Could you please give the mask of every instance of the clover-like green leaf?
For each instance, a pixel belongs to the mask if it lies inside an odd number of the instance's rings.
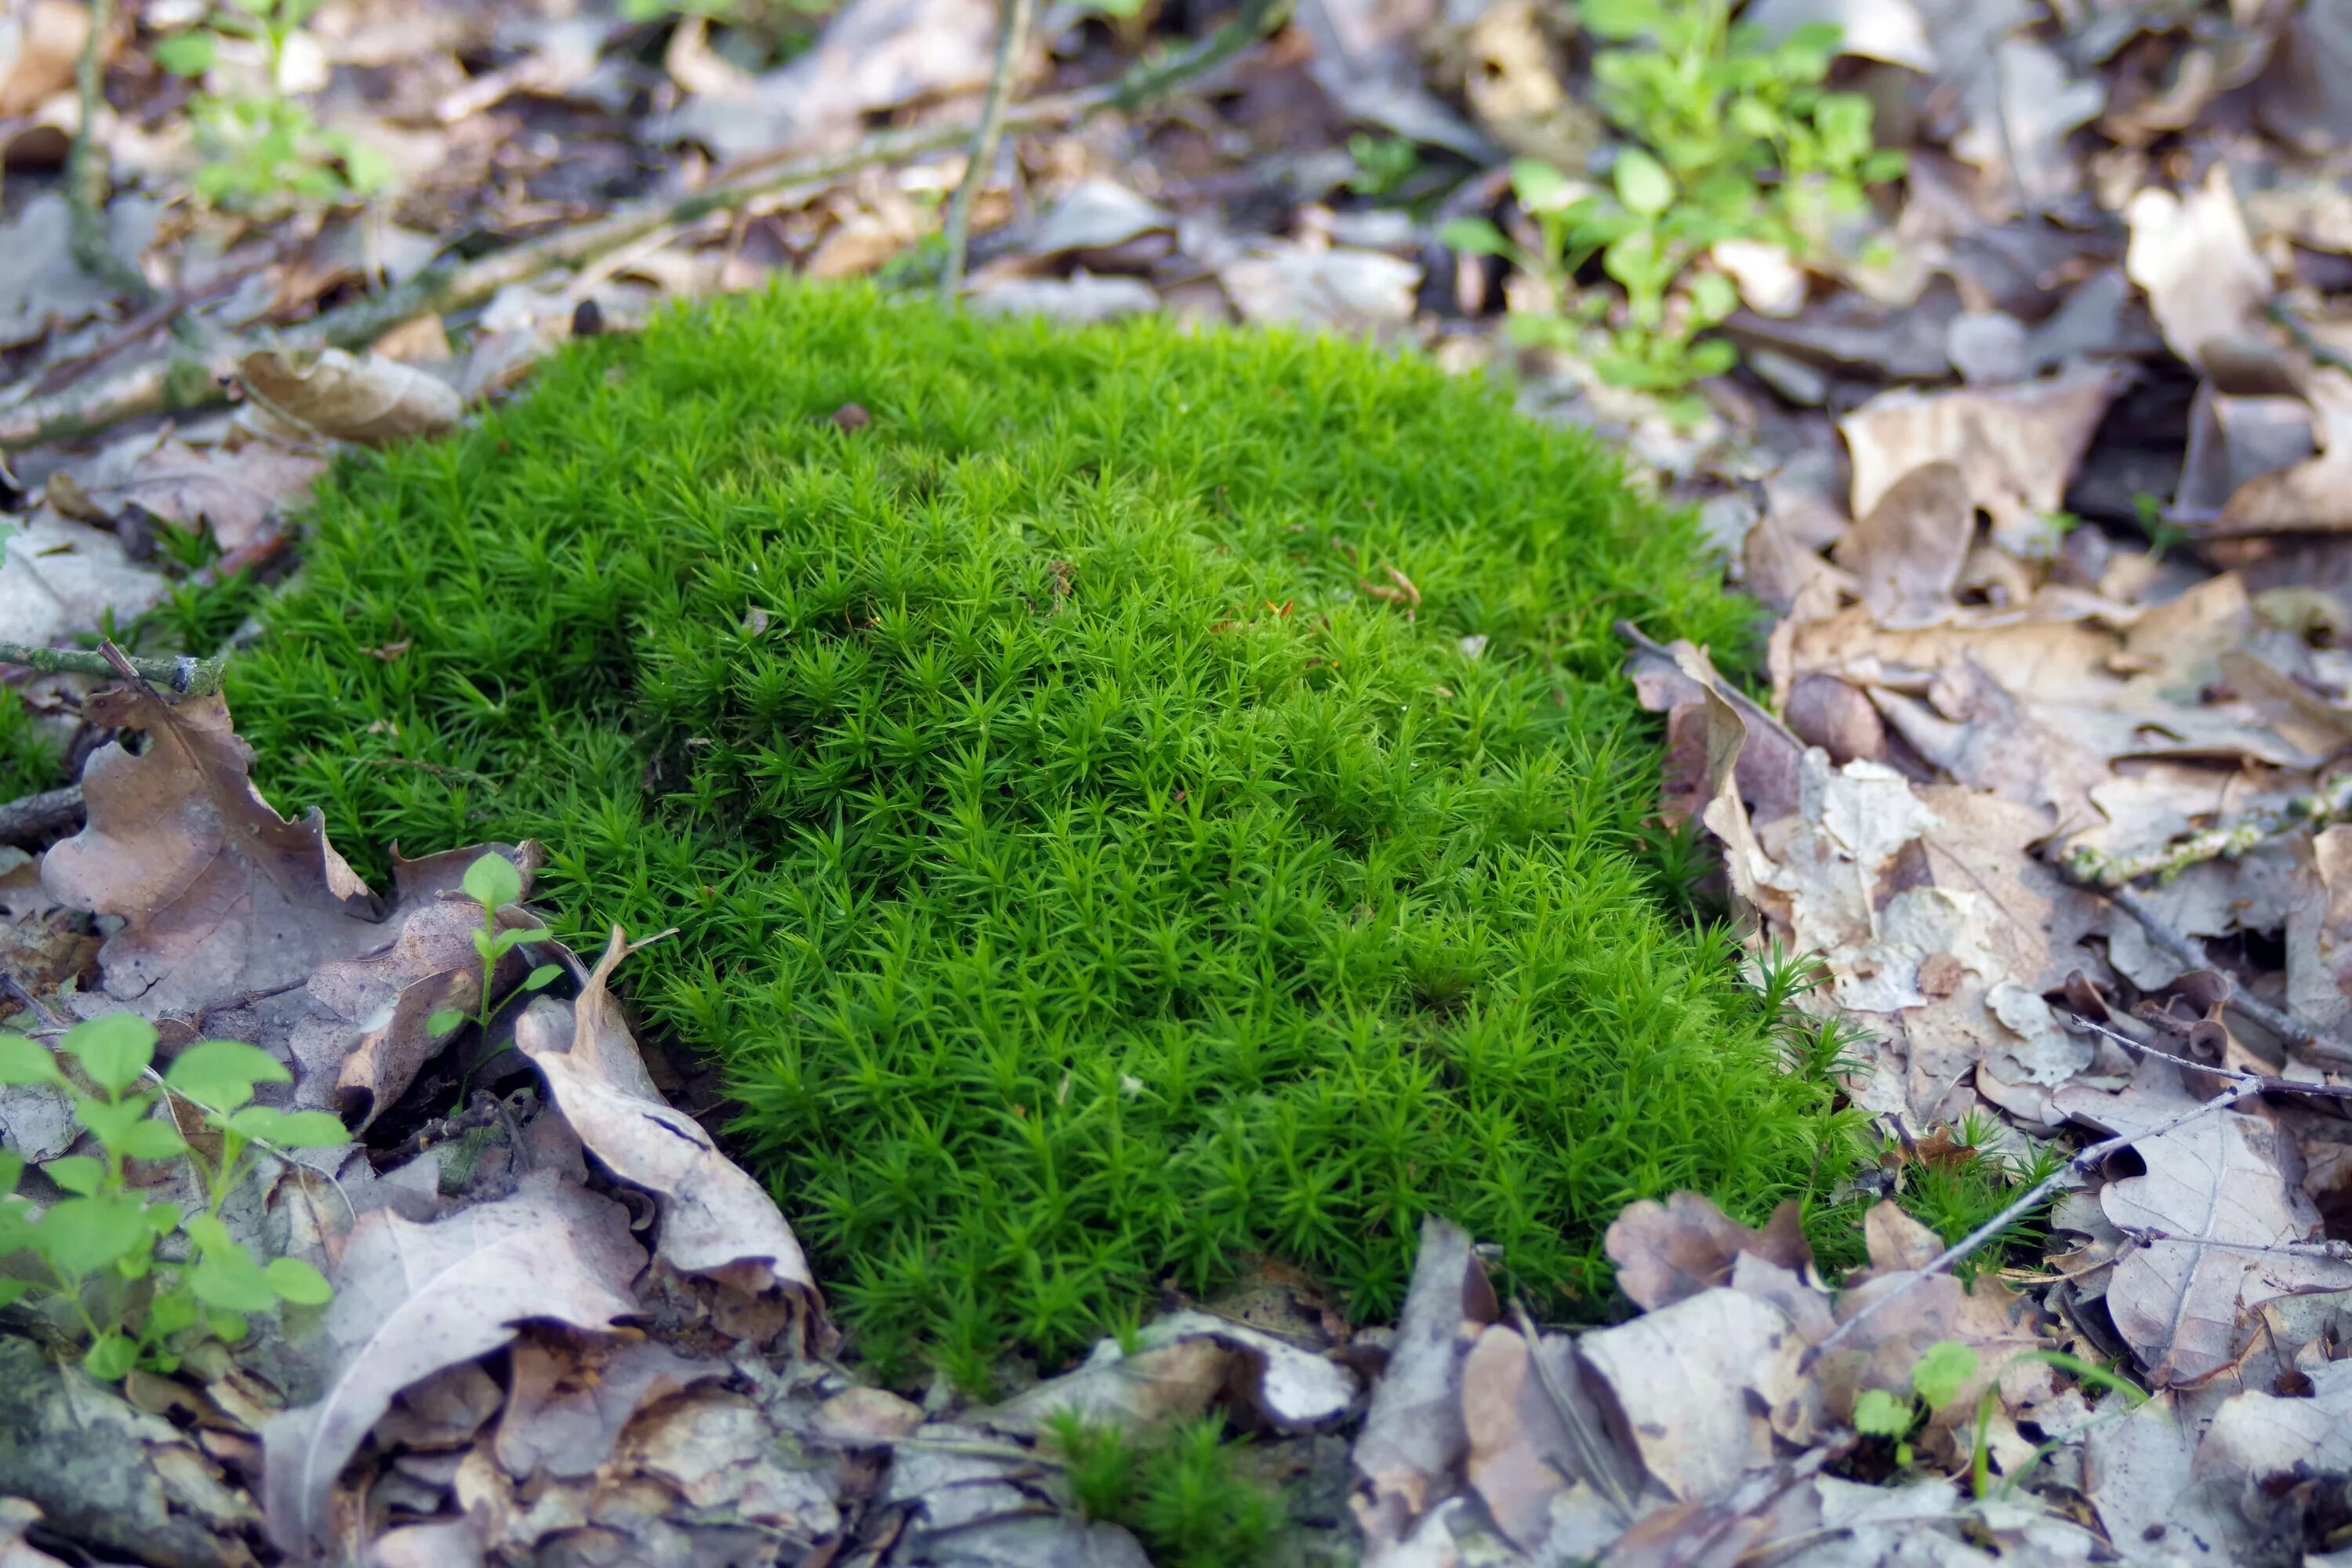
[[[310,1306],[322,1305],[332,1298],[332,1289],[328,1280],[316,1268],[302,1260],[289,1257],[272,1259],[264,1271],[268,1285],[279,1299],[295,1305]]]
[[[1979,1364],[1978,1353],[1970,1347],[1958,1342],[1946,1341],[1931,1344],[1921,1355],[1913,1371],[1912,1382],[1915,1391],[1931,1410],[1940,1410],[1952,1402],[1976,1373]]]
[[[78,1280],[118,1262],[135,1248],[152,1243],[152,1233],[142,1215],[141,1204],[118,1196],[74,1196],[53,1205],[36,1224],[34,1244],[67,1279]]]
[[[106,1173],[105,1163],[93,1157],[82,1155],[66,1155],[47,1163],[42,1168],[45,1174],[66,1193],[81,1196],[89,1196],[98,1192]]]
[[[85,1371],[93,1378],[102,1382],[114,1382],[128,1376],[136,1367],[138,1360],[137,1343],[121,1331],[110,1330],[96,1338],[85,1352],[82,1363]]]
[[[157,1034],[152,1023],[130,1013],[116,1013],[79,1023],[67,1031],[60,1047],[76,1057],[93,1083],[111,1092],[119,1092],[136,1080],[152,1062]]]
[[[163,1073],[164,1085],[195,1103],[224,1113],[249,1102],[256,1084],[291,1082],[290,1070],[269,1053],[245,1042],[231,1040],[203,1040],[189,1047],[173,1058]]]
[[[520,899],[524,891],[520,871],[504,856],[491,850],[482,855],[469,865],[462,879],[463,890],[488,911],[494,911]]]
[[[0,1033],[0,1085],[64,1085],[67,1080],[52,1052],[42,1045],[21,1035]]]
[[[169,1123],[151,1117],[130,1127],[117,1146],[125,1157],[144,1160],[162,1160],[174,1157],[185,1152],[187,1146],[175,1129]]]
[[[534,992],[543,989],[555,981],[562,973],[562,965],[553,963],[544,963],[533,969],[522,983],[522,989]]]
[[[216,55],[216,41],[213,32],[198,28],[168,35],[156,40],[150,52],[156,64],[170,74],[184,77],[201,76],[212,66]]]
[[[1871,1389],[1863,1392],[1855,1401],[1853,1418],[1855,1431],[1866,1436],[1898,1438],[1908,1433],[1916,1415],[1916,1409],[1911,1404],[1884,1390]]]
[[[1439,236],[1441,242],[1454,251],[1465,255],[1508,258],[1515,252],[1510,241],[1492,221],[1478,217],[1462,217],[1450,220],[1442,226]]]

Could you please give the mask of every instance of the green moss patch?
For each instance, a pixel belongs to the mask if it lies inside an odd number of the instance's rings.
[[[1311,1269],[1360,1315],[1394,1310],[1422,1212],[1440,1209],[1500,1247],[1517,1285],[1554,1304],[1606,1289],[1598,1232],[1627,1200],[1691,1185],[1752,1218],[1806,1189],[1830,1122],[1828,1089],[1781,1069],[1773,1021],[1736,980],[1727,943],[1669,920],[1635,851],[1654,781],[1654,736],[1617,676],[1612,620],[1736,644],[1741,614],[1700,566],[1690,527],[1629,492],[1614,462],[1576,436],[1519,420],[1496,390],[1366,348],[1278,336],[987,324],[848,291],[734,299],[630,338],[575,344],[518,401],[457,438],[368,458],[320,501],[307,567],[230,692],[281,807],[322,806],[346,850],[535,835],[553,854],[539,895],[581,937],[682,928],[624,972],[647,1025],[726,1064],[745,1139],[869,1352],[927,1355],[973,1379],[1012,1342],[1055,1358],[1144,1309],[1162,1281],[1210,1291],[1257,1254]]]

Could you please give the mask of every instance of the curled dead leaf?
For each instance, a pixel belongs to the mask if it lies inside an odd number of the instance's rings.
[[[239,362],[237,374],[251,397],[304,431],[372,445],[439,433],[455,426],[464,412],[457,393],[447,384],[416,367],[374,353],[359,356],[331,347],[312,353],[269,349],[247,353]]]

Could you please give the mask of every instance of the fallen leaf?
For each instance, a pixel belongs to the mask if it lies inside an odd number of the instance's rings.
[[[335,1289],[313,1354],[326,1367],[323,1394],[316,1403],[279,1414],[265,1428],[265,1499],[272,1536],[289,1552],[307,1552],[325,1533],[328,1494],[342,1468],[401,1390],[445,1367],[475,1358],[509,1342],[524,1320],[550,1320],[587,1331],[604,1331],[639,1310],[628,1287],[645,1263],[645,1253],[630,1237],[626,1211],[615,1204],[535,1172],[511,1197],[462,1210],[431,1225],[416,1225],[382,1208],[360,1215],[331,1278]]]
[[[1763,38],[1778,42],[1801,27],[1827,23],[1838,29],[1837,51],[1840,55],[1879,60],[1927,74],[1935,71],[1939,62],[1921,16],[1909,0],[1756,0],[1742,14],[1742,21],[1757,29]]]
[[[519,1481],[529,1481],[538,1472],[570,1480],[591,1476],[612,1457],[614,1441],[639,1409],[698,1381],[728,1375],[721,1363],[693,1360],[653,1340],[559,1342],[534,1333],[517,1339],[509,1353],[509,1390],[495,1438],[497,1460]]]
[[[1052,1415],[1073,1411],[1089,1421],[1139,1432],[1199,1414],[1221,1392],[1231,1387],[1270,1430],[1290,1435],[1328,1428],[1353,1414],[1361,1392],[1355,1373],[1321,1355],[1260,1330],[1206,1312],[1182,1311],[1165,1315],[1141,1329],[1131,1354],[1115,1339],[1099,1340],[1084,1365],[970,1417],[998,1429],[1031,1434],[1044,1431]]]
[[[1271,245],[1258,254],[1236,259],[1221,269],[1220,278],[1244,320],[1255,323],[1278,323],[1355,332],[1398,326],[1411,320],[1422,272],[1420,267],[1378,251]]]
[[[1883,626],[1899,627],[1929,624],[1956,604],[1953,595],[1974,540],[1976,513],[1969,488],[1958,465],[1947,461],[1932,461],[1908,470],[1887,488],[1835,545],[1834,560],[1853,575],[1865,605]]]
[[[2159,1386],[2190,1384],[2229,1364],[2250,1329],[2252,1314],[2267,1301],[2299,1293],[2352,1289],[2352,1264],[2260,1250],[2317,1237],[2321,1223],[2308,1198],[2282,1174],[2283,1132],[2261,1117],[2226,1110],[2209,1114],[2135,1143],[2146,1173],[2111,1182],[2099,1194],[2105,1215],[2122,1231],[2158,1230],[2186,1240],[2147,1241],[2121,1253],[2105,1293],[2116,1329]],[[2056,1103],[2072,1117],[2107,1133],[2140,1132],[2196,1104],[2169,1063],[2143,1059],[2126,1090],[2111,1094],[2079,1086],[2060,1090]]]
[[[1577,1352],[1596,1375],[1596,1394],[1614,1408],[1611,1429],[1628,1434],[1647,1474],[1675,1500],[1705,1503],[1725,1498],[1750,1468],[1769,1464],[1774,1454],[1770,1412],[1799,1395],[1802,1341],[1779,1310],[1754,1297],[1728,1289],[1715,1288],[1620,1325],[1579,1336]]]
[[[106,623],[110,613],[118,623],[133,618],[166,598],[171,585],[159,571],[131,559],[115,533],[66,520],[51,506],[42,505],[21,525],[0,523],[0,626],[6,626],[11,639],[40,646],[62,645],[76,634],[95,631]]]
[[[2080,170],[2066,143],[2072,132],[2097,118],[2106,103],[2106,89],[2099,78],[2074,76],[2063,54],[2034,38],[2011,36],[2000,39],[1965,78],[1963,99],[1967,124],[1951,143],[1954,154],[1981,170],[1987,193],[2005,198],[2002,203],[2032,213],[2076,191]]]
[[[464,412],[457,393],[448,384],[412,365],[373,353],[358,357],[340,349],[329,348],[310,353],[268,349],[247,353],[238,363],[237,374],[247,393],[269,412],[302,430],[334,438],[374,445],[446,431],[455,426]]]
[[[2192,1463],[2201,1435],[2181,1410],[2182,1394],[2158,1389],[2147,1402],[2126,1417],[2094,1425],[2084,1436],[2083,1486],[2125,1562],[2147,1564],[2231,1563],[2247,1561],[2254,1546],[2254,1534],[2235,1505],[2237,1489],[2227,1475],[2200,1479]]]
[[[1696,1193],[1676,1192],[1664,1204],[1643,1199],[1628,1205],[1609,1226],[1603,1247],[1616,1268],[1617,1285],[1640,1306],[1654,1310],[1726,1283],[1738,1258],[1749,1253],[1790,1270],[1802,1271],[1814,1262],[1793,1199],[1779,1206],[1766,1228],[1756,1230],[1727,1218],[1711,1200]]]
[[[1847,416],[1839,424],[1853,457],[1852,515],[1866,519],[1900,479],[1921,467],[1939,462],[1958,464],[1970,503],[1991,518],[1993,542],[2000,548],[2024,554],[2044,531],[2043,518],[2061,510],[2068,479],[2086,449],[2121,382],[2112,367],[2083,365],[2042,381],[2011,387],[1924,393],[1905,389],[1880,395]]]
[[[2179,195],[2155,186],[2138,192],[2124,210],[2131,234],[2125,264],[2127,274],[2143,289],[2168,344],[2188,363],[2202,370],[2208,343],[2244,335],[2255,327],[2274,289],[2271,271],[2255,252],[2231,185],[2227,163],[2215,163],[2202,185]]]
[[[89,825],[47,851],[43,883],[62,903],[125,921],[100,951],[105,995],[151,1018],[197,1008],[229,996],[299,984],[323,962],[383,941],[381,904],[329,844],[319,812],[299,825],[280,818],[249,783],[252,752],[234,733],[226,702],[216,694],[168,702],[143,682],[99,694],[86,707],[89,720],[102,727],[143,731],[151,743],[135,756],[112,742],[90,757],[82,776]]]
[[[824,1471],[782,1462],[781,1435],[759,1406],[740,1394],[699,1385],[656,1403],[639,1413],[622,1433],[610,1466],[615,1470],[653,1475],[673,1487],[688,1507],[749,1521],[805,1540],[820,1540],[836,1531],[842,1521]]]
[[[133,503],[163,521],[192,529],[208,525],[224,553],[246,550],[270,532],[277,515],[302,501],[327,466],[324,458],[262,441],[250,442],[233,452],[218,447],[196,448],[175,438],[166,440],[141,458],[122,482],[91,492],[91,500],[109,513]]]
[[[1641,1493],[1641,1468],[1606,1434],[1603,1415],[1584,1384],[1570,1337],[1548,1334],[1535,1350],[1518,1331],[1493,1324],[1481,1335],[1464,1363],[1461,1405],[1468,1445],[1464,1476],[1503,1532],[1522,1550],[1549,1562],[1598,1557],[1631,1521],[1626,1505]]]
[[[1423,1221],[1419,1252],[1386,1368],[1374,1388],[1363,1425],[1350,1453],[1356,1479],[1349,1500],[1367,1539],[1376,1548],[1402,1540],[1412,1523],[1446,1497],[1451,1473],[1468,1446],[1459,1396],[1461,1367],[1484,1327],[1498,1315],[1493,1291],[1474,1254],[1466,1232],[1433,1215]]]
[[[71,258],[68,205],[61,191],[48,190],[31,194],[15,217],[0,225],[0,348],[12,348],[38,340],[54,328],[72,327],[105,312],[114,301],[115,288],[87,274]],[[160,205],[133,195],[110,202],[107,212],[109,237],[114,254],[124,258],[141,258],[153,240],[162,211]]]
[[[1080,268],[1068,278],[998,277],[975,279],[967,292],[968,305],[978,313],[992,315],[1037,315],[1073,324],[1109,321],[1159,311],[1161,304],[1159,295],[1142,280],[1123,277],[1098,277]]]
[[[72,87],[77,62],[89,30],[89,13],[81,0],[28,0],[0,15],[0,119],[29,114],[46,100]]]
[[[752,1295],[780,1286],[808,1311],[821,1310],[821,1298],[792,1229],[765,1189],[725,1157],[698,1122],[669,1106],[656,1090],[607,985],[613,970],[632,949],[615,927],[609,946],[564,1018],[562,1005],[541,998],[516,1023],[516,1047],[538,1067],[548,1083],[552,1103],[589,1152],[618,1178],[654,1194],[661,1214],[654,1256],[682,1274],[728,1272]]]
[[[1174,220],[1170,214],[1118,182],[1098,178],[1083,181],[1067,191],[1021,236],[1022,248],[1031,256],[1055,256],[1076,252],[1116,250],[1147,236],[1172,234]]]

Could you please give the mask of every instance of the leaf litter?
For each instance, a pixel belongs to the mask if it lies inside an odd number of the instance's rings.
[[[2066,1177],[2046,1228],[1955,1278],[1939,1238],[1882,1201],[1862,1228],[1868,1261],[1832,1289],[1793,1222],[1749,1231],[1692,1194],[1628,1209],[1610,1244],[1634,1318],[1570,1334],[1519,1318],[1487,1288],[1473,1238],[1434,1225],[1395,1331],[1175,1312],[989,1411],[916,1405],[843,1379],[785,1213],[656,1089],[604,985],[625,939],[593,971],[538,937],[509,966],[558,961],[572,995],[506,1008],[475,1057],[509,1042],[536,1069],[467,1094],[432,1018],[480,1005],[461,851],[398,866],[389,900],[256,796],[218,701],[47,676],[22,688],[84,752],[89,826],[5,892],[10,921],[84,944],[61,972],[20,963],[36,1032],[115,1007],[154,1018],[166,1049],[230,1033],[287,1063],[286,1104],[341,1110],[355,1144],[290,1161],[231,1222],[352,1276],[326,1320],[179,1379],[207,1415],[174,1426],[67,1375],[40,1398],[163,1480],[103,1518],[30,1465],[0,1475],[0,1538],[212,1544],[300,1537],[401,1563],[517,1559],[564,1540],[648,1562],[749,1550],[1033,1563],[1138,1560],[1122,1532],[1078,1523],[1029,1436],[1056,1409],[1146,1426],[1222,1405],[1271,1433],[1353,1432],[1354,1515],[1374,1562],[1897,1560],[1929,1538],[1943,1558],[2292,1561],[2340,1470],[2352,1154],[2333,1093],[2352,1054],[2352,845],[2335,766],[2352,733],[2343,468],[2352,448],[2340,150],[2352,130],[2337,8],[1965,5],[1753,0],[1745,19],[1776,37],[1826,19],[1913,153],[1887,258],[1819,264],[1717,247],[1748,308],[1726,325],[1750,355],[1690,428],[1560,353],[1504,343],[1501,284],[1443,251],[1426,203],[1386,205],[1351,134],[1403,136],[1431,163],[1533,153],[1572,169],[1610,136],[1584,102],[1578,41],[1509,4],[1436,25],[1367,0],[1317,0],[1273,47],[1227,62],[1203,93],[1015,137],[981,200],[972,302],[1077,320],[1153,311],[1382,331],[1463,365],[1512,362],[1532,410],[1620,436],[1673,492],[1708,505],[1733,574],[1776,612],[1759,687],[1724,679],[1705,649],[1634,645],[1630,672],[1670,736],[1664,809],[1721,847],[1721,894],[1753,942],[1819,963],[1806,1006],[1860,1025],[1847,1092],[1888,1145],[1879,1193],[1981,1147],[2020,1159],[2124,1136],[2126,1155]],[[518,263],[454,309],[425,300],[334,336],[306,330],[427,274],[447,234],[506,240],[923,121],[988,77],[989,8],[860,0],[804,28],[797,58],[746,53],[751,28],[693,18],[648,37],[607,16],[330,5],[304,42],[348,121],[400,154],[390,211],[203,212],[173,203],[196,154],[104,102],[113,249],[203,324],[203,371],[244,405],[94,447],[47,444],[53,397],[100,414],[167,350],[165,320],[73,264],[61,192],[40,188],[8,218],[0,325],[20,378],[0,405],[24,504],[0,551],[0,627],[49,644],[155,612],[177,591],[283,561],[284,520],[338,447],[446,429],[572,333],[625,328],[666,295],[891,268],[923,237],[957,153],[811,177],[712,221],[659,223],[552,280]],[[0,26],[0,124],[14,168],[62,155],[87,6],[44,0]],[[527,1266],[494,1273],[515,1297],[401,1341],[409,1360],[343,1350],[417,1312],[410,1265],[495,1233]],[[0,1095],[10,1146],[63,1155],[77,1126],[47,1089]],[[1889,1472],[1855,1412],[1866,1394],[1918,1401],[1914,1468]],[[1099,64],[1099,36],[1072,28],[1033,41],[1018,77],[1060,87]],[[2137,1413],[2037,1352],[2121,1365],[2154,1391]],[[1947,1343],[1975,1363],[1931,1409],[1914,1373]],[[100,40],[112,100],[143,90],[122,36]],[[292,1485],[258,1435],[300,1430],[314,1453]],[[1446,199],[1492,210],[1503,184],[1475,174]]]

